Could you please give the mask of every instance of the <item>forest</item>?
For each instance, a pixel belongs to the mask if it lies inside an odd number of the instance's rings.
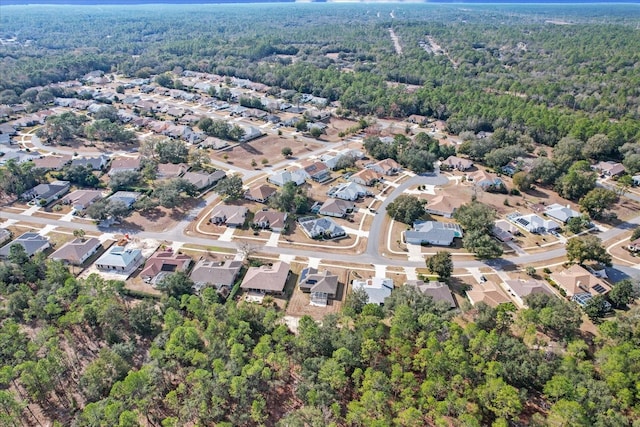
[[[582,331],[583,314],[576,305],[543,295],[532,295],[522,311],[507,303],[495,309],[483,304],[452,312],[410,287],[396,288],[384,307],[368,304],[361,292],[350,293],[341,312],[318,321],[303,316],[294,335],[285,324],[282,311],[266,297],[264,305],[222,300],[212,288],[195,295],[189,278],[179,273],[167,276],[159,286],[164,295],[153,299],[127,291],[123,282],[105,280],[96,275],[78,280],[63,264],[14,250],[0,268],[0,426],[42,425],[45,419],[59,426],[367,426],[640,426],[640,309],[621,301],[614,314],[600,321],[593,332]],[[629,172],[640,172],[640,38],[638,5],[532,5],[292,4],[255,7],[214,5],[86,7],[0,5],[0,104],[27,104],[36,109],[51,102],[56,91],[42,86],[81,77],[94,69],[144,78],[191,70],[252,79],[280,90],[314,94],[337,104],[339,114],[365,121],[379,117],[403,119],[413,114],[444,120],[450,132],[461,135],[460,153],[498,170],[515,157],[538,150],[529,176],[519,176],[517,187],[554,184],[561,196],[580,201],[594,218],[605,210],[589,162],[621,159]],[[373,157],[391,157],[417,172],[429,171],[434,159],[452,154],[423,132],[413,142],[399,134],[386,146],[376,137],[368,138],[365,147]],[[40,131],[42,138],[61,141],[83,135],[126,143],[133,137],[106,115],[89,124],[81,116],[53,116]],[[7,190],[18,195],[39,180],[36,170],[11,164],[0,177]],[[148,201],[165,205],[192,191],[177,181],[154,189]],[[212,135],[231,137],[234,130],[207,119],[201,125]],[[181,147],[140,147],[158,158]],[[118,184],[129,189],[140,178],[128,176]],[[403,53],[396,52],[388,29],[397,35]],[[475,138],[482,131],[494,133],[489,139]]]

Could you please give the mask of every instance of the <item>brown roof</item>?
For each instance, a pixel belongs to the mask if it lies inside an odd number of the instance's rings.
[[[610,286],[590,273],[582,267],[576,264],[558,273],[551,274],[551,279],[557,283],[567,294],[570,297],[574,295],[586,292],[594,294],[594,295],[603,294],[611,290]],[[604,291],[597,291],[601,288]]]
[[[379,177],[378,173],[371,169],[364,169],[355,173],[350,177],[349,178],[350,181],[354,181],[359,178],[360,179],[366,184],[370,183],[379,179]]]
[[[136,170],[140,169],[141,161],[140,157],[118,157],[114,158],[111,164],[111,171],[123,170],[130,170],[128,169]]]
[[[467,169],[473,166],[473,162],[471,160],[462,158],[455,156],[451,156],[442,162],[442,164],[452,167],[458,168]]]
[[[103,194],[101,190],[76,190],[71,193],[65,196],[61,201],[64,203],[75,205],[80,205],[87,206],[94,201],[103,197]]]
[[[315,175],[328,170],[328,167],[323,162],[309,160],[305,160],[301,162],[304,171],[306,172],[311,176]]]
[[[392,170],[398,170],[402,168],[400,164],[396,161],[390,158],[389,158],[381,160],[374,164],[381,168],[385,173]]]
[[[208,260],[203,259],[197,262],[193,269],[190,277],[193,282],[197,284],[199,283],[233,287],[233,285],[235,280],[242,266],[242,262],[234,260],[227,260],[223,262]]]
[[[161,250],[161,251],[154,253],[147,261],[143,270],[141,271],[140,276],[144,278],[152,278],[162,271],[168,272],[183,271],[187,269],[192,260],[189,256],[169,250]]]
[[[172,177],[176,177],[180,176],[186,172],[188,168],[187,164],[182,163],[176,164],[166,163],[158,164],[157,171],[159,177],[163,177],[167,178]]]
[[[50,155],[39,158],[33,160],[33,163],[36,168],[50,169],[57,170],[62,169],[65,165],[71,161],[72,157],[68,155]]]
[[[532,294],[543,293],[553,295],[553,293],[545,281],[532,279],[528,280],[517,279],[515,280],[506,280],[505,282],[513,291],[516,295],[523,299],[527,296]]]
[[[483,302],[494,308],[501,304],[511,302],[510,298],[494,283],[489,281],[479,285],[474,286],[472,290],[467,291],[467,295],[474,305],[480,302]]]
[[[290,266],[288,263],[282,262],[277,262],[272,265],[265,265],[258,267],[250,267],[247,272],[241,285],[241,289],[260,290],[267,292],[280,293],[284,290],[289,272]]]
[[[425,208],[428,211],[434,211],[448,213],[453,214],[455,210],[459,208],[467,202],[457,197],[451,196],[445,194],[441,194],[432,199],[430,202],[428,202]]]
[[[431,297],[436,302],[440,301],[449,304],[450,308],[455,308],[456,304],[449,287],[444,283],[436,281],[425,282],[421,280],[408,280],[405,285],[414,286],[424,294]]]
[[[284,212],[272,211],[264,211],[262,210],[255,213],[253,221],[255,224],[268,223],[270,228],[283,228],[286,224],[288,214]]]
[[[245,198],[258,201],[266,200],[275,193],[278,191],[274,188],[264,184],[252,187],[245,193]]]
[[[306,269],[307,273],[306,276],[301,277],[299,285],[303,290],[311,292],[320,292],[330,294],[336,294],[338,286],[338,276],[326,270],[319,272],[316,268],[310,267]]]
[[[240,206],[226,205],[220,204],[214,208],[211,212],[210,219],[214,222],[220,222],[224,223],[228,225],[241,225],[244,223],[248,209],[244,207]]]
[[[51,259],[68,261],[68,262],[76,264],[80,263],[87,253],[91,252],[97,248],[102,243],[96,238],[91,237],[86,239],[77,238],[65,244],[51,255]]]

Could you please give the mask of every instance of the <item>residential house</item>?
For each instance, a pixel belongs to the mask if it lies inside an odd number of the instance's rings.
[[[516,279],[514,280],[506,280],[503,282],[507,288],[508,292],[517,300],[520,305],[526,306],[525,299],[528,295],[543,293],[550,295],[554,295],[553,291],[545,281],[530,279],[528,280]]]
[[[229,227],[242,227],[245,222],[248,209],[242,206],[238,206],[219,204],[211,212],[209,221],[213,224],[218,225],[225,225]]]
[[[504,183],[500,177],[494,176],[490,174],[484,170],[479,170],[469,174],[467,178],[471,182],[485,191],[499,191],[506,188]]]
[[[568,268],[556,273],[551,274],[550,278],[565,292],[568,297],[583,293],[588,293],[594,295],[603,295],[607,293],[611,290],[610,286],[601,279],[593,275],[579,265],[575,264]]]
[[[440,194],[432,199],[425,207],[426,212],[432,215],[442,216],[446,218],[452,218],[456,210],[466,203],[462,199],[444,194]]]
[[[33,160],[34,167],[47,170],[59,171],[63,169],[66,165],[70,163],[72,157],[69,155],[48,155]]]
[[[244,193],[244,198],[249,200],[254,201],[261,203],[267,203],[270,197],[274,195],[277,191],[276,189],[267,185],[264,184],[260,185],[254,186]]]
[[[512,214],[507,215],[507,219],[516,225],[532,233],[542,233],[559,229],[560,225],[556,221],[544,219],[535,214],[520,215],[517,211]]]
[[[284,186],[287,182],[294,182],[297,186],[301,185],[305,183],[306,177],[306,173],[299,169],[289,170],[285,169],[274,174],[268,177],[267,180],[268,182],[280,187]]]
[[[141,192],[122,191],[118,191],[110,196],[108,199],[109,202],[113,202],[120,201],[124,203],[128,208],[132,207],[135,202],[141,197]]]
[[[156,179],[168,179],[180,177],[185,174],[189,167],[189,166],[183,163],[175,164],[169,163],[157,164],[157,170]]]
[[[455,169],[463,172],[468,170],[474,166],[473,162],[471,160],[462,158],[455,156],[450,156],[445,160],[441,162],[441,168],[448,169]]]
[[[521,234],[519,228],[509,222],[505,220],[497,220],[494,224],[491,234],[495,237],[502,242],[512,241],[514,237]]]
[[[45,184],[39,184],[21,195],[21,198],[28,201],[33,200],[43,205],[48,204],[64,195],[69,191],[70,185],[69,181],[55,181]]]
[[[6,152],[4,156],[0,157],[0,166],[4,166],[8,161],[13,160],[15,163],[20,164],[39,158],[39,155],[21,150],[16,151],[12,151]]]
[[[229,141],[224,140],[219,138],[212,137],[208,136],[210,137],[207,137],[201,142],[200,147],[203,148],[212,148],[216,149],[216,150],[225,148],[229,146]]]
[[[208,187],[217,183],[222,179],[226,177],[226,173],[222,170],[218,170],[212,173],[194,172],[187,172],[181,177],[184,179],[193,184],[198,190],[202,190]]]
[[[510,298],[502,291],[498,285],[491,281],[487,281],[480,285],[476,285],[472,289],[467,291],[467,297],[473,305],[477,305],[478,303],[482,302],[494,308],[501,304],[507,303],[511,302]]]
[[[356,205],[352,202],[346,200],[331,198],[329,198],[319,207],[318,214],[332,217],[343,218],[354,211],[356,209]]]
[[[298,219],[298,222],[303,231],[309,238],[314,239],[320,238],[325,239],[334,239],[346,236],[346,231],[335,223],[331,218],[318,218],[306,217]]]
[[[608,161],[601,161],[596,164],[591,166],[592,169],[598,171],[602,175],[610,177],[613,176],[617,176],[621,175],[625,173],[625,168],[621,163]]]
[[[156,251],[152,256],[148,258],[139,276],[147,283],[157,284],[162,278],[169,274],[180,271],[184,272],[187,271],[192,261],[190,256],[174,251],[170,249]]]
[[[96,201],[103,197],[103,192],[100,190],[76,190],[62,198],[61,203],[71,205],[76,212],[80,212],[85,210],[89,206]]]
[[[547,207],[544,213],[547,216],[566,224],[570,218],[578,218],[582,216],[581,213],[571,209],[569,205],[565,206],[558,204],[552,204]]]
[[[380,177],[378,173],[372,168],[366,168],[355,173],[348,178],[349,181],[360,185],[367,186],[372,186],[379,181]]]
[[[264,134],[260,128],[253,126],[241,126],[245,133],[244,134],[240,140],[240,142],[246,142],[262,137]]]
[[[452,245],[455,238],[463,238],[463,233],[462,228],[457,224],[432,221],[421,221],[414,223],[412,230],[404,231],[404,241],[408,244],[415,244],[420,245],[425,244],[443,246],[448,246]]]
[[[318,269],[311,267],[306,267],[300,274],[298,285],[301,291],[306,293],[310,293],[310,301],[311,305],[323,307],[327,305],[329,299],[334,299],[336,296],[338,288],[338,276],[326,270],[319,272]]]
[[[330,170],[335,170],[339,161],[343,157],[350,157],[356,160],[362,159],[364,157],[364,153],[362,151],[353,149],[345,149],[333,154],[323,154],[320,159]]]
[[[425,295],[432,297],[434,302],[441,302],[449,305],[450,308],[456,308],[456,303],[450,289],[447,284],[437,281],[433,281],[425,282],[421,280],[408,280],[405,284],[405,286],[412,286],[416,288]]]
[[[24,248],[26,255],[30,257],[49,248],[50,244],[48,238],[41,236],[37,233],[32,232],[28,232],[23,234],[11,242],[0,248],[0,259],[7,259],[10,253],[11,246],[18,245]]]
[[[123,246],[118,245],[114,245],[109,249],[95,262],[96,267],[101,270],[107,271],[124,272],[131,272],[140,265],[143,260],[141,249],[127,249]]]
[[[200,259],[195,265],[191,273],[190,277],[194,284],[194,289],[198,292],[202,291],[205,287],[210,286],[215,287],[219,292],[227,294],[231,290],[242,267],[242,261],[234,260],[217,261],[205,259]]]
[[[402,170],[402,166],[396,161],[390,158],[387,158],[370,165],[367,165],[367,168],[371,169],[382,175],[390,176],[398,174]]]
[[[287,225],[287,221],[288,215],[286,212],[282,212],[265,210],[260,210],[254,214],[254,216],[252,224],[256,227],[264,229],[270,229],[275,232],[281,232],[285,230]]]
[[[101,170],[105,169],[109,161],[109,156],[101,155],[96,157],[80,157],[74,158],[71,162],[71,166],[82,166],[86,168],[90,168],[93,170]]]
[[[414,114],[412,114],[405,120],[409,123],[417,124],[419,125],[423,125],[427,124],[428,120],[429,119],[425,116]]]
[[[110,169],[108,173],[110,175],[117,173],[124,172],[128,172],[139,171],[141,167],[141,157],[117,157],[112,160]]]
[[[101,243],[97,238],[92,237],[88,238],[77,238],[65,244],[50,256],[51,259],[61,261],[67,264],[78,265],[82,264],[101,248]]]
[[[353,280],[352,285],[353,291],[361,289],[365,291],[368,297],[368,303],[382,306],[387,298],[391,295],[394,285],[393,280],[389,278],[375,277],[364,280]]]
[[[288,263],[279,261],[269,265],[263,265],[259,267],[249,267],[240,287],[244,290],[268,294],[282,295],[283,294],[290,271],[290,266]]]
[[[307,161],[302,162],[303,168],[302,170],[305,172],[308,177],[315,181],[320,183],[328,181],[331,177],[329,168],[323,163],[319,161]]]
[[[327,193],[328,196],[344,200],[353,201],[372,194],[360,185],[353,182],[349,182],[347,183],[342,183],[329,189]]]

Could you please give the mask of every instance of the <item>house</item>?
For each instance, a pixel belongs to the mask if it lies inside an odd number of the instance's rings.
[[[54,200],[58,199],[69,191],[70,185],[69,181],[53,181],[52,183],[44,184],[39,184],[21,195],[21,199],[28,201],[33,200],[43,205],[48,204]]]
[[[532,233],[542,233],[559,229],[560,225],[556,222],[552,220],[546,220],[535,214],[522,215],[518,212],[515,212],[506,216],[514,224]]]
[[[329,189],[327,193],[328,196],[344,200],[353,201],[371,194],[370,192],[360,185],[353,182],[349,182],[347,183],[342,183]]]
[[[547,207],[545,211],[545,215],[566,224],[570,218],[577,218],[581,217],[581,213],[571,209],[568,205],[564,206],[559,204],[552,204]]]
[[[388,176],[395,175],[402,170],[401,165],[396,161],[390,158],[387,158],[370,165],[367,165],[367,168],[371,169],[378,173],[382,175],[386,175]]]
[[[103,192],[100,190],[76,190],[62,198],[61,203],[71,205],[76,212],[80,212],[85,210],[89,206],[96,201],[103,197]]]
[[[378,182],[380,178],[379,174],[374,169],[370,168],[366,168],[355,173],[348,178],[349,181],[357,184],[367,186],[371,186]]]
[[[308,177],[317,182],[327,182],[330,178],[330,171],[328,167],[323,163],[319,161],[307,161],[302,162],[303,167],[302,170],[306,173]]]
[[[550,295],[554,295],[553,291],[545,281],[530,279],[528,280],[516,279],[514,280],[505,280],[504,283],[508,291],[522,306],[526,306],[525,299],[528,295],[543,293]]]
[[[220,204],[215,207],[211,212],[209,221],[213,224],[217,225],[221,225],[223,224],[229,227],[242,227],[245,222],[248,209],[244,207]]]
[[[259,267],[249,267],[245,276],[241,284],[240,288],[249,291],[258,292],[264,294],[270,294],[281,295],[283,294],[290,271],[290,266],[288,263],[279,261],[269,265],[263,265]]]
[[[611,290],[610,286],[601,279],[591,274],[579,265],[575,264],[568,268],[557,273],[550,274],[550,278],[565,292],[568,297],[583,293],[589,293],[593,295],[603,295],[607,293]]]
[[[570,301],[576,302],[579,306],[584,307],[588,304],[588,303],[593,297],[593,295],[589,293],[585,292],[584,293],[580,293],[572,296]],[[606,312],[610,310],[611,310],[611,304],[607,301],[605,300],[603,304],[604,310]]]
[[[244,134],[240,140],[240,142],[247,142],[260,137],[264,135],[264,134],[259,128],[252,126],[241,126],[244,131]]]
[[[67,264],[77,265],[81,265],[101,247],[101,242],[96,238],[92,237],[90,238],[77,238],[67,243],[53,253],[50,257],[52,259],[61,261]]]
[[[361,289],[365,291],[368,297],[368,303],[382,306],[387,297],[389,297],[394,287],[393,280],[388,278],[376,277],[364,280],[354,280],[352,283],[352,287],[353,291]]]
[[[175,164],[167,163],[157,164],[157,171],[156,178],[161,179],[167,179],[180,177],[185,174],[189,167],[189,166],[183,163]]]
[[[502,242],[512,241],[515,236],[521,235],[519,228],[509,222],[505,220],[497,220],[494,224],[491,234],[495,237]]]
[[[94,157],[80,157],[74,158],[71,162],[71,166],[82,166],[86,168],[89,168],[93,170],[103,170],[107,165],[109,161],[109,157],[104,155]]]
[[[479,187],[485,191],[498,191],[506,188],[505,184],[499,177],[493,176],[484,170],[479,170],[468,175],[467,179],[475,185]]]
[[[364,155],[363,151],[352,149],[344,149],[335,154],[323,154],[320,159],[330,170],[335,170],[338,164],[339,160],[343,157],[350,157],[355,160],[363,159]]]
[[[281,232],[286,229],[287,223],[288,214],[286,212],[282,212],[265,210],[260,210],[254,214],[254,216],[252,224],[259,228],[266,229],[270,229],[275,232]]]
[[[470,160],[462,158],[455,156],[450,156],[445,160],[441,162],[441,168],[448,169],[455,169],[462,172],[466,171],[474,166],[473,162]]]
[[[64,168],[71,160],[71,156],[67,155],[48,155],[33,160],[34,167],[47,170],[51,170],[58,171]]]
[[[118,245],[114,245],[101,256],[95,263],[96,267],[101,270],[108,271],[127,272],[131,272],[140,265],[143,260],[141,249],[127,249],[123,246]]]
[[[415,114],[412,114],[405,120],[409,123],[421,125],[423,125],[427,124],[428,120],[428,118],[424,116]]]
[[[109,202],[114,202],[119,201],[123,202],[126,206],[130,208],[141,196],[141,192],[119,191],[110,196],[108,199]]]
[[[631,240],[629,244],[627,247],[629,251],[634,252],[639,252],[640,250],[640,238],[639,238],[632,241]]]
[[[11,160],[18,164],[20,164],[39,158],[39,155],[21,150],[16,151],[11,151],[7,152],[4,156],[0,157],[0,166],[4,165]]]
[[[440,194],[427,203],[425,207],[426,212],[432,215],[442,216],[446,218],[452,218],[456,210],[466,203],[464,201],[456,197],[445,195],[447,194]]]
[[[253,186],[244,194],[244,198],[249,200],[254,201],[261,203],[267,203],[270,197],[274,195],[277,191],[276,189],[267,185],[263,184],[261,185]]]
[[[158,251],[148,258],[139,276],[147,283],[157,284],[162,278],[171,273],[182,271],[182,272],[187,271],[193,260],[187,255],[169,249]]]
[[[602,175],[610,177],[613,176],[617,176],[621,175],[625,173],[625,168],[621,163],[608,161],[601,161],[596,164],[591,166],[592,169],[598,171]]]
[[[50,246],[49,240],[45,237],[33,232],[28,232],[23,234],[11,242],[0,248],[0,259],[7,259],[10,254],[11,247],[18,244],[24,248],[26,255],[30,257],[49,248]]]
[[[230,292],[242,267],[242,261],[234,260],[226,260],[223,262],[204,259],[200,259],[195,265],[191,273],[190,277],[193,282],[196,292],[200,292],[204,288],[208,286],[215,287],[219,292],[226,288]]]
[[[141,157],[117,157],[112,160],[110,169],[108,173],[110,175],[117,173],[124,172],[128,172],[139,171],[141,167]]]
[[[467,291],[467,296],[471,303],[475,305],[482,302],[494,308],[501,304],[507,303],[511,302],[510,298],[500,289],[498,285],[490,281],[487,281],[480,285],[475,286],[470,290]]]
[[[267,179],[268,182],[280,187],[284,186],[287,182],[294,182],[297,186],[301,185],[305,183],[306,177],[306,173],[299,169],[289,170],[285,169],[270,176]]]
[[[333,239],[346,236],[346,231],[335,223],[331,218],[318,218],[306,217],[298,219],[298,222],[303,231],[309,238],[314,239],[318,238],[327,239]]]
[[[404,231],[404,239],[407,244],[418,244],[416,245],[426,244],[442,246],[450,246],[453,242],[455,238],[463,238],[463,233],[462,228],[457,224],[432,221],[423,221],[414,223],[413,230]]]
[[[343,218],[347,215],[351,213],[356,209],[356,205],[352,202],[345,200],[339,199],[329,198],[319,207],[318,214],[332,217]]]
[[[298,285],[301,291],[306,293],[310,293],[310,305],[326,307],[329,299],[334,299],[336,296],[338,288],[338,276],[326,270],[320,273],[316,268],[310,267],[306,267],[300,274]]]
[[[229,146],[229,142],[225,140],[222,139],[209,136],[204,139],[200,144],[200,148],[207,148],[222,149]]]
[[[187,172],[181,177],[192,184],[199,190],[201,190],[215,184],[222,179],[226,177],[226,172],[219,170],[212,173],[194,172]]]
[[[425,282],[421,280],[408,280],[405,284],[405,286],[412,286],[416,288],[425,295],[432,297],[434,302],[441,302],[449,305],[450,308],[456,308],[456,303],[449,288],[444,282],[434,281]]]
[[[8,230],[4,228],[0,228],[0,245],[1,245],[8,241],[11,237],[11,232]]]

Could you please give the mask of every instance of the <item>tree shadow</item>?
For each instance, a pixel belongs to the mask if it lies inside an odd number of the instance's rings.
[[[165,216],[166,214],[164,211],[157,207],[156,208],[150,209],[143,213],[141,213],[141,216],[150,221],[156,221]]]

